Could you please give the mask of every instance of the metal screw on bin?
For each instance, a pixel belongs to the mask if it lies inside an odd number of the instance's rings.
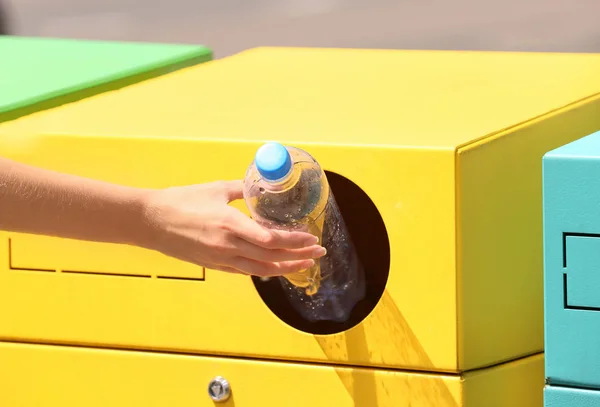
[[[208,391],[209,395],[213,401],[218,402],[223,402],[230,398],[231,392],[230,386],[228,381],[224,377],[218,376],[211,380],[208,387]]]

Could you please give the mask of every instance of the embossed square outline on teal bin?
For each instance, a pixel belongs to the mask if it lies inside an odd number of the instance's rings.
[[[600,406],[600,391],[579,389],[563,387],[546,386],[544,390],[544,407],[596,407]]]
[[[577,387],[600,388],[600,131],[547,153],[543,158],[544,250],[545,353],[546,377],[548,383]]]

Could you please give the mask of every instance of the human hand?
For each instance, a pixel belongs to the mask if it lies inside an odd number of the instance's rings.
[[[151,230],[150,239],[142,245],[173,257],[215,270],[267,277],[291,273],[309,268],[314,265],[314,260],[326,254],[325,249],[318,245],[318,238],[306,232],[290,232],[266,229],[232,206],[228,205],[231,201],[243,198],[242,191],[243,185],[242,181],[220,181],[199,185],[168,188],[149,192],[145,200],[145,216]]]

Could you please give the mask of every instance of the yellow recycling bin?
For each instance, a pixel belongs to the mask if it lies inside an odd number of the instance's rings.
[[[546,151],[600,129],[600,55],[258,48],[0,126],[0,151],[10,158],[48,168],[124,184],[156,188],[242,177],[260,143],[273,140],[307,149],[324,167],[367,273],[368,293],[347,324],[308,324],[293,313],[276,281],[265,282],[200,268],[143,249],[11,233],[0,233],[0,307],[6,311],[0,314],[0,356],[14,372],[0,376],[9,389],[0,393],[0,404],[20,400],[22,406],[57,405],[115,406],[214,405],[206,393],[211,379],[220,375],[228,381],[232,394],[224,406],[410,406],[524,407],[541,406],[543,381],[541,158]],[[23,395],[23,391],[34,376],[40,382],[39,392]]]

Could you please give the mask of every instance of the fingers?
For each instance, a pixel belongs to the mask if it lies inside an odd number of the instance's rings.
[[[251,259],[272,262],[292,261],[297,260],[316,259],[326,255],[326,249],[318,245],[309,246],[298,249],[269,249],[258,246],[240,238],[238,238],[234,244],[236,248],[243,256]]]
[[[206,269],[227,272],[229,273],[242,274],[246,275],[247,273],[243,271],[235,269],[235,268],[229,266],[221,265],[210,263],[206,263],[202,266]]]
[[[269,230],[265,228],[262,230],[267,230],[269,237],[263,240],[257,239],[250,242],[262,247],[270,249],[293,249],[316,245],[320,241],[317,237],[307,232],[293,231]]]
[[[315,265],[315,261],[310,259],[308,260],[290,261],[278,262],[268,262],[250,259],[242,257],[239,257],[232,259],[231,264],[233,268],[252,275],[266,277],[278,276],[301,271],[312,267]]]
[[[208,263],[203,266],[207,269],[245,275],[252,275],[260,277],[273,277],[296,272],[308,269],[315,265],[315,260],[310,260],[290,261],[275,263],[277,262],[269,262],[259,261],[242,257],[237,257],[230,261],[228,266],[214,264]]]
[[[233,210],[231,214],[229,229],[240,238],[248,242],[261,247],[269,249],[297,249],[315,245],[318,241],[317,237],[311,234],[304,232],[291,232],[275,230],[271,230],[263,227],[239,211]]]

